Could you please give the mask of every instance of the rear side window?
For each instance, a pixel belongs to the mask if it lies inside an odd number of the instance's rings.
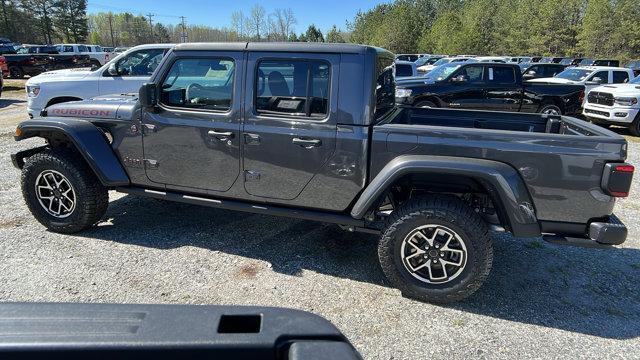
[[[395,91],[396,85],[394,76],[393,59],[389,57],[378,54],[376,62],[376,88],[375,92],[376,98],[375,119],[377,120],[383,117],[395,107]]]
[[[161,94],[161,103],[168,106],[189,109],[198,109],[224,111],[228,111],[231,107],[234,80],[235,66],[233,60],[225,58],[209,58],[205,59],[178,59],[172,66],[162,85]]]
[[[70,46],[66,45],[62,47],[64,49],[61,51],[66,52],[73,52],[74,50],[73,51],[73,46]]]
[[[413,74],[413,70],[411,65],[407,64],[396,64],[396,76],[399,77],[405,77],[412,76]]]
[[[614,71],[613,74],[613,82],[614,84],[621,83],[627,83],[629,80],[629,76],[627,72],[621,71]]]
[[[509,67],[490,67],[488,69],[487,80],[489,83],[493,83],[510,84],[515,83],[515,72],[513,68]]]
[[[255,108],[258,113],[265,114],[286,115],[306,117],[324,117],[328,112],[330,73],[330,66],[327,62],[318,60],[265,60],[259,62],[257,70],[257,77],[255,85]]]

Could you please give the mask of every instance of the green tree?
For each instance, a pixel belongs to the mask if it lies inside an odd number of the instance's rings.
[[[53,22],[57,31],[62,34],[62,38],[66,41],[77,43],[81,43],[86,40],[89,32],[88,27],[88,21],[86,13],[87,4],[87,0],[56,0],[52,6]]]
[[[612,21],[614,14],[613,8],[610,0],[589,0],[587,4],[581,29],[578,35],[578,44],[583,53],[592,56],[608,56],[613,55],[617,45],[612,43],[610,39]]]
[[[342,32],[338,29],[336,25],[333,25],[333,26],[327,34],[326,38],[326,42],[331,43],[344,43],[346,42],[343,36],[342,37]]]
[[[324,38],[322,33],[314,24],[310,24],[308,28],[305,33],[305,38],[307,42],[324,42]]]
[[[440,15],[436,20],[431,28],[421,38],[419,42],[419,50],[425,52],[443,54],[454,54],[460,52],[460,46],[458,42],[458,35],[462,28],[462,24],[461,20],[455,11],[448,11],[445,13]]]

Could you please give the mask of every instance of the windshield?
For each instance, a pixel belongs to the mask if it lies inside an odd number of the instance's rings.
[[[565,65],[570,65],[573,61],[573,59],[567,58],[560,60],[560,64]]]
[[[21,48],[17,49],[16,53],[19,54],[25,54],[29,53],[29,52],[28,48]]]
[[[441,81],[445,79],[459,68],[462,64],[455,64],[449,63],[451,64],[447,64],[439,66],[430,71],[425,77],[426,78],[435,81]]]
[[[433,63],[434,66],[438,66],[450,63],[452,59],[447,58],[443,58]]]
[[[578,63],[580,64],[578,65],[583,66],[588,66],[592,64],[593,63],[593,59],[584,59]]]
[[[592,72],[591,70],[587,70],[571,68],[572,69],[567,69],[556,75],[556,77],[574,81],[582,81],[589,76]]]
[[[636,77],[628,83],[635,84],[640,84],[640,76],[638,76]]]

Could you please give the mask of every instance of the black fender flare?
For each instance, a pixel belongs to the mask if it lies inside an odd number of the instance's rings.
[[[397,180],[406,175],[414,173],[433,173],[445,175],[458,175],[472,178],[478,180],[485,186],[505,217],[506,224],[515,237],[529,237],[540,236],[541,232],[532,201],[526,185],[517,170],[507,164],[491,160],[442,156],[404,155],[396,158],[391,161],[381,170],[364,190],[351,210],[352,217],[359,219],[363,218],[381,195]]]
[[[47,133],[58,133],[63,134],[70,140],[92,169],[103,185],[110,187],[117,186],[128,186],[130,181],[122,165],[100,129],[88,121],[69,118],[50,118],[29,120],[19,124],[14,139],[18,141],[33,137],[40,137]],[[17,166],[24,163],[24,158],[34,154],[33,149],[12,155],[13,161]]]

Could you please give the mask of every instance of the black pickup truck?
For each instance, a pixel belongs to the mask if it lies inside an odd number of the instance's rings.
[[[108,206],[107,190],[219,208],[335,223],[347,230],[380,234],[378,252],[380,264],[388,279],[406,295],[435,303],[461,300],[480,288],[489,273],[494,255],[489,229],[511,232],[516,238],[542,236],[556,243],[603,247],[620,244],[626,240],[627,228],[612,214],[616,197],[628,196],[634,167],[625,163],[627,148],[625,139],[609,130],[566,116],[403,107],[395,105],[394,54],[381,49],[351,44],[263,43],[210,44],[180,44],[168,53],[139,94],[117,95],[53,105],[44,110],[42,119],[23,121],[16,129],[15,140],[43,137],[48,145],[12,154],[13,163],[22,170],[22,187],[25,200],[34,217],[53,232],[72,233],[87,229],[100,220]]]
[[[434,69],[423,78],[414,78],[398,82],[396,99],[399,104],[408,105],[416,107],[431,107],[504,111],[548,114],[553,115],[569,115],[580,114],[584,96],[584,86],[576,85],[529,83],[523,80],[520,67],[514,64],[486,63],[457,63],[446,64]]]
[[[9,67],[10,76],[13,78],[22,78],[26,75],[30,76],[34,76],[49,70],[56,70],[70,68],[91,67],[90,59],[89,55],[73,55],[59,54],[58,50],[54,46],[40,45],[29,45],[20,47],[14,51],[6,49],[1,55],[5,56]]]
[[[9,76],[13,78],[21,78],[26,75],[33,76],[37,75],[47,70],[50,63],[51,63],[51,59],[47,56],[26,53],[17,54],[13,47],[3,46],[0,49],[0,55],[4,56],[9,70]]]

